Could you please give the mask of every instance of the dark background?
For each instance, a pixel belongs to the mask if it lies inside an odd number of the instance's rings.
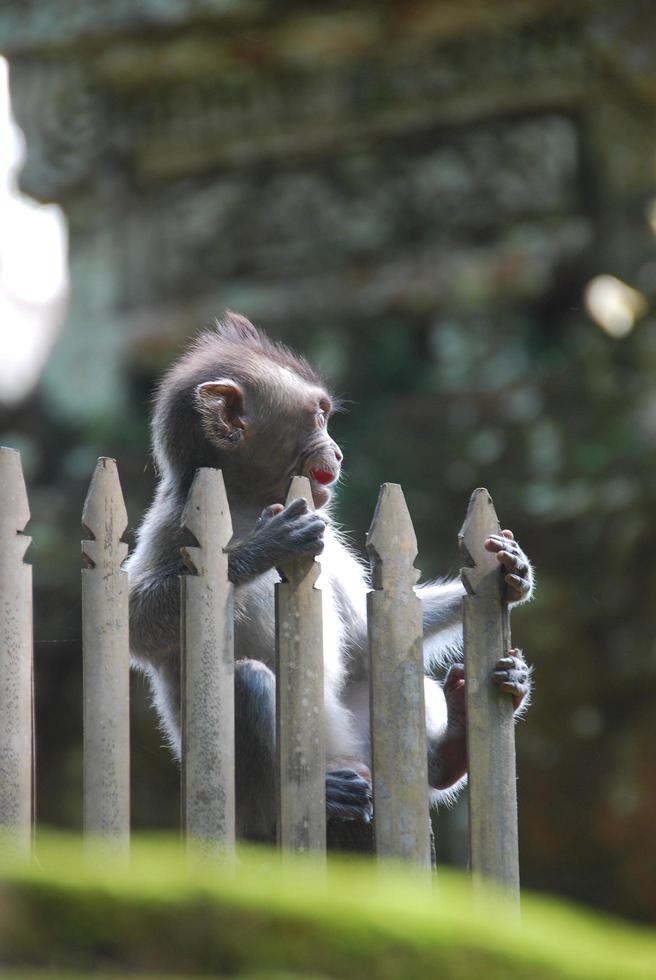
[[[656,28],[650,2],[456,2],[334,4],[322,12],[312,3],[99,2],[71,6],[61,0],[8,1],[0,13],[0,51],[9,58],[13,107],[28,144],[20,185],[26,194],[62,205],[70,227],[70,310],[36,388],[22,403],[2,408],[3,442],[21,449],[30,496],[36,600],[37,808],[40,821],[75,828],[81,824],[80,511],[97,455],[117,458],[133,534],[155,484],[149,453],[148,406],[155,380],[190,335],[230,306],[307,354],[349,402],[349,414],[335,418],[333,433],[344,450],[346,471],[337,513],[361,549],[381,481],[398,481],[404,488],[421,546],[417,563],[426,576],[458,572],[457,534],[473,487],[489,487],[503,526],[511,526],[537,567],[538,598],[513,616],[513,635],[535,667],[535,703],[518,732],[522,882],[646,920],[656,917],[656,767],[656,576],[655,549],[656,257],[654,253]],[[133,678],[133,827],[177,827],[179,778],[159,737],[142,680]],[[589,283],[601,274],[616,277],[626,315],[583,301]],[[441,858],[463,860],[463,804],[440,823]]]

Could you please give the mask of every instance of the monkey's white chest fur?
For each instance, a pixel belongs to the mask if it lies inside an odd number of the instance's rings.
[[[329,524],[325,532],[322,572],[316,585],[322,594],[323,628],[323,661],[328,757],[359,755],[361,749],[351,714],[341,701],[347,675],[347,651],[351,651],[354,642],[363,641],[366,631],[366,601],[367,585],[363,568]],[[256,659],[275,670],[275,584],[279,579],[277,572],[272,570],[253,581],[235,588],[235,660]]]

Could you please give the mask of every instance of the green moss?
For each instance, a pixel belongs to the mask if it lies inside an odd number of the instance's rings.
[[[152,976],[224,975],[281,977],[368,978],[382,980],[436,976],[452,980],[485,974],[487,980],[522,978],[652,978],[656,944],[653,934],[552,902],[525,896],[521,927],[497,895],[472,898],[466,879],[441,871],[434,890],[415,875],[390,868],[382,876],[372,862],[332,861],[326,877],[312,861],[288,860],[282,865],[278,855],[269,851],[242,851],[235,874],[204,863],[192,868],[184,862],[179,843],[154,839],[134,841],[129,870],[114,860],[85,860],[79,841],[50,834],[37,842],[38,866],[30,867],[5,859],[0,890],[0,944],[4,964],[16,968],[26,965],[51,968],[70,978],[87,970],[125,975],[147,972]]]
[[[21,969],[3,970],[2,975],[3,980],[89,980],[89,973],[86,969],[82,971],[37,969],[28,966],[25,970]],[[331,978],[313,973],[291,973],[287,972],[261,972],[250,974],[242,974],[240,980],[331,980]],[[186,980],[185,976],[178,974],[155,972],[150,971],[146,973],[130,973],[131,978],[141,977],[145,980]],[[94,970],[93,975],[93,980],[119,980],[126,975],[123,971],[119,972],[98,972]]]

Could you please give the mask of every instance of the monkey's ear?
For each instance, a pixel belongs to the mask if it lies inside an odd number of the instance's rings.
[[[235,446],[241,441],[247,424],[244,417],[245,398],[243,388],[234,380],[226,378],[200,383],[195,390],[195,395],[208,435],[220,443]]]

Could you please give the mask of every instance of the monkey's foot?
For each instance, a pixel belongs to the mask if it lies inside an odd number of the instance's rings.
[[[522,702],[529,692],[530,688],[530,670],[523,658],[521,650],[514,648],[509,651],[508,656],[502,658],[496,663],[492,678],[493,683],[498,686],[501,691],[512,695],[515,711],[519,708]]]
[[[328,819],[355,820],[370,823],[372,818],[372,791],[370,782],[351,769],[343,768],[329,771],[326,775],[326,807]]]

